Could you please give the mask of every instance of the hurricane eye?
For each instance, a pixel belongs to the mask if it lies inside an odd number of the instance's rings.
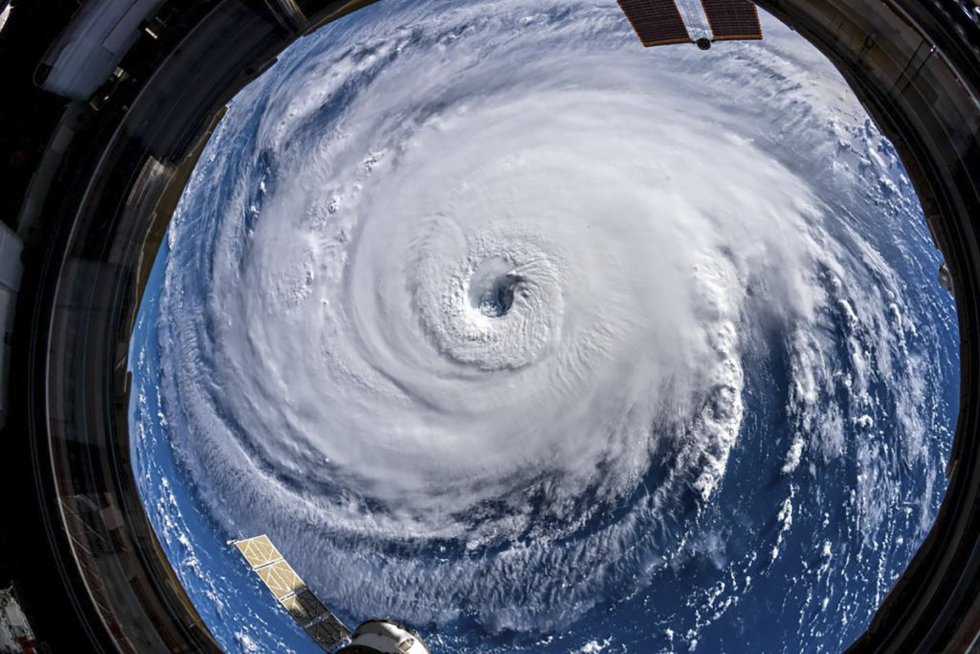
[[[497,318],[505,316],[511,309],[514,303],[515,293],[519,291],[523,280],[519,275],[507,274],[502,276],[493,278],[488,284],[483,284],[484,288],[475,299],[474,308],[478,309],[484,316],[491,318]]]

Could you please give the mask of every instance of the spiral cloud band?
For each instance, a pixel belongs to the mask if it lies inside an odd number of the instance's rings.
[[[161,418],[182,469],[213,520],[230,538],[267,531],[327,603],[353,615],[388,613],[425,626],[475,622],[484,633],[541,634],[570,627],[592,611],[662,584],[690,557],[709,556],[710,534],[724,533],[732,453],[749,446],[766,449],[759,470],[787,490],[767,511],[779,529],[764,531],[739,567],[770,565],[789,536],[797,494],[820,496],[821,471],[847,459],[848,526],[826,543],[873,550],[886,564],[873,583],[886,591],[892,562],[909,553],[882,538],[894,529],[926,529],[939,499],[933,492],[915,500],[904,478],[935,480],[943,463],[925,435],[947,422],[943,408],[927,399],[924,385],[944,364],[925,350],[949,329],[913,321],[920,313],[949,321],[950,305],[930,306],[906,281],[919,272],[926,241],[913,194],[890,145],[873,129],[833,71],[771,20],[763,44],[721,44],[706,54],[693,48],[641,49],[614,3],[500,2],[386,6],[305,38],[233,102],[202,157],[171,224],[159,329]],[[893,526],[894,503],[913,507]],[[726,587],[734,597],[745,591],[745,580]]]

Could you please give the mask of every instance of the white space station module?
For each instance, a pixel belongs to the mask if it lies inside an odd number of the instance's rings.
[[[237,541],[232,541],[252,570],[269,589],[281,605],[319,646],[332,654],[431,654],[421,638],[406,627],[388,619],[372,619],[364,622],[352,632],[314,595],[265,534]]]

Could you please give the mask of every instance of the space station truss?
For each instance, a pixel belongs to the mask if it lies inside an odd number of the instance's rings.
[[[677,0],[618,0],[620,6],[643,45],[647,47],[694,42]],[[711,39],[698,39],[699,45],[703,40],[707,48],[710,41],[735,40],[757,40],[762,38],[761,27],[757,7],[750,0],[700,0],[700,10],[693,0],[682,0],[688,16],[703,16],[707,21],[706,29],[711,33]]]
[[[326,651],[332,651],[345,642],[350,636],[349,630],[307,587],[303,581],[265,534],[233,542],[252,570],[268,588],[283,607],[306,632],[315,641]]]

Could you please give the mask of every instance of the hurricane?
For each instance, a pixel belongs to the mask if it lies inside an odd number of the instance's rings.
[[[830,63],[787,28],[765,15],[763,42],[643,49],[613,2],[486,2],[379,3],[303,38],[231,102],[184,191],[161,251],[156,320],[141,324],[154,355],[134,341],[138,395],[133,434],[144,501],[179,573],[187,579],[193,533],[178,536],[158,489],[181,485],[217,540],[268,533],[318,596],[341,616],[391,615],[419,626],[438,652],[719,650],[734,629],[746,650],[838,650],[859,634],[929,528],[941,501],[957,391],[953,298],[934,281],[942,257],[933,249],[914,190],[894,148],[872,123]],[[173,454],[174,470],[161,480],[149,452],[163,446]],[[248,652],[252,637],[223,641],[227,649]]]

